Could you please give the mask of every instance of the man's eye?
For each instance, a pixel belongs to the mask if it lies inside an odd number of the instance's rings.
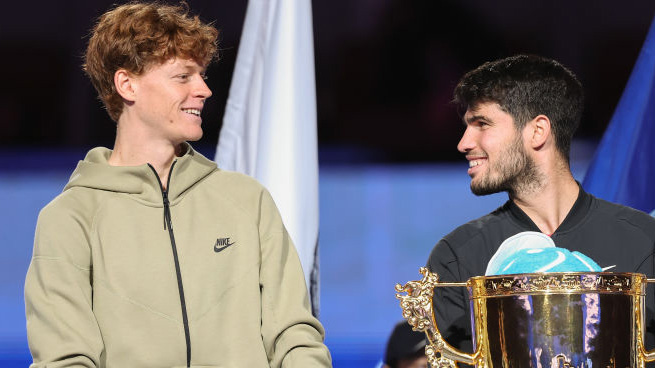
[[[205,74],[201,74],[202,79],[204,80],[208,80],[210,78]]]
[[[189,75],[187,74],[181,74],[177,76],[178,79],[185,80],[189,79]]]

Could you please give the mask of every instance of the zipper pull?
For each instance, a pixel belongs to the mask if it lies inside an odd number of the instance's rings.
[[[165,191],[162,191],[163,199],[164,210],[163,212],[164,230],[168,229],[167,228],[167,221],[170,217],[170,213],[169,202],[167,194],[167,190],[163,190]]]

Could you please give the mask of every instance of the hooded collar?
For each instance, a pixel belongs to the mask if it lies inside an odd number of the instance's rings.
[[[579,193],[577,198],[571,209],[563,221],[552,235],[559,234],[571,230],[585,218],[589,211],[592,201],[591,195],[585,192],[578,181]],[[523,227],[531,231],[542,232],[537,226],[523,210],[510,199],[507,204],[511,218],[517,222]]]
[[[162,205],[162,192],[156,175],[146,164],[137,166],[110,166],[107,161],[112,153],[110,149],[103,147],[96,147],[88,152],[84,160],[79,162],[63,191],[76,187],[81,187],[127,194],[136,196],[138,199],[154,205]],[[172,204],[185,192],[202,179],[217,169],[216,164],[195,151],[189,144],[185,142],[187,149],[184,155],[175,159],[175,166],[171,173],[170,184],[168,191],[168,197]]]

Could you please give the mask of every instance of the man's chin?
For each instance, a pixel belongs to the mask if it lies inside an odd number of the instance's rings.
[[[477,196],[484,196],[494,194],[501,192],[506,191],[506,189],[500,186],[496,186],[485,184],[479,185],[481,184],[475,184],[471,181],[470,189],[473,194]]]
[[[203,136],[203,131],[201,131],[189,137],[190,138],[186,141],[192,142],[195,142],[200,140]]]

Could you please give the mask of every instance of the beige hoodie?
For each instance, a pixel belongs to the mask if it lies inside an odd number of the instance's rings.
[[[78,165],[64,191],[41,211],[37,226],[33,255],[26,279],[25,291],[28,339],[36,367],[185,367],[189,356],[192,367],[331,367],[330,355],[323,343],[324,330],[311,314],[300,262],[269,193],[254,180],[243,175],[219,170],[216,165],[189,148],[187,154],[177,159],[171,172],[168,193],[171,226],[165,225],[164,201],[157,176],[149,166],[124,167],[108,166],[107,161],[111,150],[95,147]],[[174,250],[177,254],[178,278]]]

